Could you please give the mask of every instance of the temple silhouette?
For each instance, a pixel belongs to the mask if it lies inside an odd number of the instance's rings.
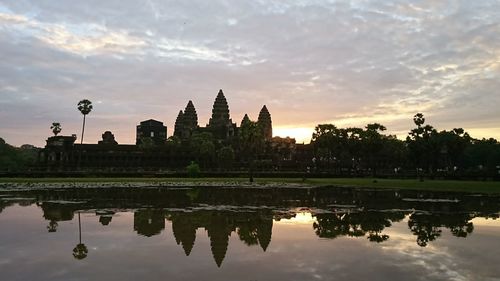
[[[272,118],[266,104],[261,108],[257,120],[253,122],[246,113],[239,125],[231,119],[229,106],[223,91],[219,90],[214,102],[211,116],[206,126],[200,126],[196,109],[193,102],[189,100],[185,108],[179,111],[171,136],[167,136],[167,127],[160,121],[151,119],[140,122],[136,128],[136,144],[119,144],[111,131],[104,132],[100,141],[96,144],[78,144],[76,134],[70,136],[58,135],[47,138],[45,147],[39,153],[39,165],[46,171],[143,171],[176,170],[183,169],[193,161],[200,164],[203,171],[238,170],[252,165],[257,169],[268,171],[286,170],[291,171],[304,170],[310,163],[313,157],[312,148],[309,144],[297,144],[294,138],[273,137]]]

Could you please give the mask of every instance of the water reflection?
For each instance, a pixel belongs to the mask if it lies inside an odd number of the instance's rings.
[[[311,213],[310,230],[319,238],[333,240],[343,237],[363,238],[375,244],[385,243],[391,239],[391,234],[387,230],[397,223],[406,223],[408,232],[418,246],[425,247],[443,236],[443,230],[447,229],[454,237],[467,238],[474,232],[473,218],[495,219],[499,217],[500,199],[494,196],[472,196],[468,194],[388,191],[343,189],[215,189],[133,190],[116,189],[59,190],[41,190],[4,192],[0,197],[0,213],[13,206],[36,206],[41,209],[49,233],[56,233],[61,223],[74,221],[78,217],[78,243],[73,249],[73,257],[78,260],[85,259],[91,251],[82,240],[82,229],[86,229],[80,214],[94,215],[102,227],[109,227],[118,212],[133,213],[133,231],[139,236],[151,238],[160,234],[169,226],[176,242],[186,256],[190,256],[197,240],[198,230],[203,230],[208,239],[213,260],[218,267],[222,266],[229,248],[230,238],[233,234],[245,245],[252,247],[260,247],[264,253],[272,246],[273,224],[277,221],[288,220],[303,212]]]
[[[76,259],[80,260],[86,258],[88,253],[88,250],[86,245],[82,243],[82,236],[81,223],[81,219],[80,212],[78,212],[79,240],[79,242],[73,250],[73,257]]]

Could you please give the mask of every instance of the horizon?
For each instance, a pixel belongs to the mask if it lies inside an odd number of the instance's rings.
[[[403,2],[352,1],[340,3],[328,1],[266,1],[226,3],[222,1],[200,2],[173,1],[167,4],[151,0],[143,4],[132,1],[70,3],[59,1],[33,3],[26,0],[0,3],[0,52],[6,56],[0,62],[0,120],[0,138],[13,145],[31,144],[44,147],[52,122],[62,123],[62,135],[81,134],[82,116],[76,107],[79,100],[90,99],[95,108],[87,117],[85,143],[97,143],[104,131],[111,131],[120,144],[135,143],[135,128],[142,120],[153,119],[163,122],[168,128],[167,135],[172,136],[176,116],[191,99],[196,109],[200,127],[208,122],[218,89],[224,89],[233,122],[239,125],[245,113],[255,121],[262,106],[267,105],[272,119],[274,136],[295,138],[298,143],[308,143],[316,125],[330,123],[340,127],[363,127],[369,123],[380,123],[388,128],[384,133],[403,139],[414,126],[412,118],[419,111],[425,115],[426,123],[441,131],[461,127],[475,138],[500,138],[500,116],[497,108],[500,103],[500,43],[498,36],[500,2],[495,1]]]

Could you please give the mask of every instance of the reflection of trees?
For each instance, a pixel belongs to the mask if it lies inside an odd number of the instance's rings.
[[[346,236],[355,237],[364,236],[365,232],[361,230],[359,224],[355,223],[352,219],[353,219],[352,214],[342,213],[334,213],[330,214],[320,214],[316,215],[317,222],[313,223],[313,229],[315,229],[315,233],[321,238],[336,238],[340,236]]]
[[[249,216],[249,218],[245,221],[238,221],[237,224],[238,229],[237,232],[240,240],[249,246],[256,245],[260,245],[265,252],[270,243],[272,234],[273,218],[268,216],[253,216],[253,217]]]
[[[159,234],[163,230],[165,229],[165,216],[163,210],[147,209],[141,209],[143,210],[138,210],[134,212],[134,229],[138,234],[149,237]]]
[[[65,204],[49,202],[44,202],[40,205],[43,211],[43,216],[46,220],[55,221],[69,221],[73,220],[74,216],[74,212],[76,207],[74,204]]]
[[[418,213],[414,213],[409,218],[408,225],[412,233],[417,236],[417,244],[423,247],[427,246],[428,242],[433,241],[440,237],[442,232],[441,227],[449,228],[452,235],[458,237],[466,237],[473,232],[474,227],[472,222],[469,221],[474,217],[474,215],[465,213],[459,213],[455,214],[451,213],[436,214]]]
[[[9,201],[5,201],[0,199],[0,212],[1,214],[3,210],[8,207],[14,204],[13,202]]]
[[[440,236],[442,231],[437,227],[435,222],[433,222],[436,216],[432,215],[416,214],[411,214],[409,222],[408,220],[408,225],[412,233],[417,236],[417,244],[423,247],[427,246],[427,242],[433,241]]]
[[[392,222],[401,221],[404,217],[404,212],[387,212],[365,211],[363,212],[341,213],[336,213],[316,214],[316,222],[313,223],[313,228],[318,236],[322,238],[336,238],[341,236],[356,237],[362,237],[366,235],[369,240],[373,242],[382,242],[388,240],[389,236],[381,233],[385,228],[391,226]]]
[[[43,217],[47,220],[49,220],[47,227],[48,232],[52,233],[57,231],[58,225],[58,221],[69,221],[73,220],[74,214],[74,205],[67,205],[58,203],[48,202],[44,202],[40,205],[43,211]]]
[[[244,242],[245,244],[249,246],[256,245],[260,242],[258,240],[257,227],[251,222],[243,224],[238,228],[237,232],[240,240]]]

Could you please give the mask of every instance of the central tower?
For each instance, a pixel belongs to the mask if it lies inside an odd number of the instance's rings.
[[[222,126],[220,125],[225,125],[231,121],[230,119],[229,108],[227,101],[222,90],[223,89],[219,90],[218,94],[214,102],[212,112],[212,117],[210,118],[208,126],[213,127]]]
[[[207,126],[216,139],[226,139],[230,137],[234,136],[235,126],[230,118],[229,106],[222,90],[219,91],[214,103],[212,111],[212,116],[209,120],[209,124]]]

